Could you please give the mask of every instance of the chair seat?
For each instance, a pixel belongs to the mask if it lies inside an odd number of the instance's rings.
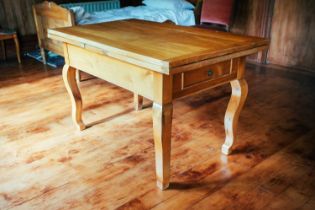
[[[0,35],[11,35],[16,34],[16,31],[8,29],[0,29]]]
[[[4,59],[6,59],[6,53],[5,44],[5,40],[12,39],[13,39],[16,47],[17,57],[19,63],[21,63],[20,50],[20,48],[19,43],[16,31],[7,29],[4,29],[0,28],[0,42],[3,54]]]

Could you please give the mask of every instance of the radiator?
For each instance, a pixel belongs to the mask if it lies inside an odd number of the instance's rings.
[[[83,7],[85,11],[90,13],[94,12],[103,11],[120,8],[120,0],[109,0],[107,1],[99,1],[91,2],[73,3],[62,4],[59,6],[61,6],[68,9],[71,7],[79,6]]]

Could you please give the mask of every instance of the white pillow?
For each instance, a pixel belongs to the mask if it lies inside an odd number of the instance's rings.
[[[194,6],[190,3],[185,0],[144,0],[143,2],[146,6],[154,8],[163,9],[168,9],[172,10],[185,9],[191,10],[194,9]]]
[[[70,7],[70,10],[74,13],[75,17],[76,24],[77,23],[81,21],[81,20],[90,18],[91,17],[90,13],[86,12],[83,7],[79,6],[74,6],[76,7]]]

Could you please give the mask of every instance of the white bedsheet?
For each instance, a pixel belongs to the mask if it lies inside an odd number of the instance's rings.
[[[139,19],[157,22],[164,22],[168,20],[173,22],[178,25],[189,26],[195,25],[195,18],[193,10],[174,10],[160,9],[152,8],[145,6],[138,6],[136,7],[127,7],[119,9],[111,10],[100,12],[91,13],[90,15],[86,15],[79,19],[76,19],[77,24],[81,25],[113,21],[117,20],[132,19]]]

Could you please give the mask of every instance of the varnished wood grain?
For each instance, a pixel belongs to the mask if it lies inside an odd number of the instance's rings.
[[[86,127],[82,119],[82,101],[80,92],[77,83],[77,79],[76,77],[77,73],[77,69],[74,68],[66,64],[63,69],[63,79],[70,97],[72,106],[72,117],[73,121],[78,129],[83,131]]]
[[[163,190],[169,187],[170,177],[170,167],[171,145],[171,130],[172,126],[173,104],[162,104],[154,103],[152,108],[153,112],[153,134],[154,138],[155,156],[156,166],[157,182],[157,186],[162,190]]]
[[[225,157],[221,155],[220,148],[224,139],[223,119],[230,94],[230,87],[217,88],[177,100],[173,103],[172,154],[171,177],[170,190],[162,192],[155,188],[154,159],[154,148],[152,136],[152,124],[151,107],[138,112],[133,111],[133,99],[131,93],[101,80],[88,80],[80,85],[84,104],[86,121],[99,121],[98,125],[79,133],[74,130],[69,111],[71,107],[61,76],[61,69],[55,70],[32,60],[25,60],[21,66],[17,66],[15,58],[4,63],[0,63],[0,139],[1,150],[0,157],[0,209],[178,209],[202,209],[203,207],[215,209],[315,209],[314,161],[315,97],[315,78],[295,73],[295,72],[275,70],[271,68],[249,65],[245,76],[251,90],[240,119],[238,136],[243,141],[237,141],[232,155]]]
[[[0,0],[0,24],[2,27],[17,30],[19,34],[24,35],[36,34],[34,33],[36,32],[35,27],[34,20],[32,14],[32,5],[44,1],[42,0],[13,0],[15,1],[7,0]]]
[[[298,1],[294,0],[290,0],[285,3],[280,0],[275,0],[274,15],[272,25],[272,38],[270,52],[268,55],[268,59],[271,63],[286,66],[294,67],[313,72],[315,72],[315,50],[313,46],[315,46],[315,41],[313,37],[315,36],[315,2],[304,0]]]
[[[105,79],[107,81],[129,90],[135,91],[135,92],[152,100],[156,99],[161,100],[154,96],[153,91],[155,74],[147,69],[142,68],[110,57],[100,55],[100,54],[87,51],[81,48],[74,46],[68,45],[67,50],[68,53],[65,60],[68,65],[72,66],[77,69],[79,69],[97,77]]]
[[[264,53],[259,55],[251,56],[250,59],[257,61],[266,61],[270,63],[290,67],[295,67],[298,69],[314,72],[315,67],[314,62],[315,53],[313,48],[314,44],[314,39],[311,38],[315,36],[314,26],[315,20],[314,2],[305,0],[300,1],[294,0],[283,1],[279,0],[267,0],[263,1],[253,0],[243,0],[241,1],[236,1],[236,6],[234,23],[232,27],[232,31],[239,34],[244,34],[269,38],[270,36],[271,42],[271,47],[268,54]]]
[[[273,16],[274,4],[275,0],[266,0],[262,1],[256,0],[244,0],[240,1],[235,1],[235,15],[231,31],[235,33],[240,34],[262,37],[267,38],[273,38],[270,33]],[[248,57],[251,61],[255,61],[261,63],[267,63],[267,54],[266,56],[267,51],[262,52],[264,53],[259,53]]]
[[[222,153],[225,154],[230,154],[231,152],[231,148],[236,138],[236,133],[239,115],[241,110],[244,105],[247,96],[248,90],[248,88],[246,80],[242,78],[239,79],[231,81],[232,93],[232,94],[225,116],[224,122],[226,135],[225,142],[222,146]]]
[[[141,110],[143,107],[143,96],[141,96],[138,94],[134,93],[134,109],[137,111]]]
[[[221,150],[223,154],[230,154],[231,152],[231,148],[237,136],[236,134],[240,113],[245,103],[248,93],[248,86],[246,81],[244,77],[246,67],[245,66],[245,58],[242,58],[235,61],[233,65],[236,65],[237,73],[237,79],[230,82],[232,90],[232,94],[225,114],[224,122],[226,135],[225,139],[225,143],[222,146]]]
[[[247,83],[243,77],[245,70],[244,66],[245,56],[267,47],[268,41],[260,38],[240,36],[227,33],[216,34],[212,31],[200,30],[196,28],[178,27],[166,23],[162,24],[145,21],[125,20],[127,21],[116,21],[103,24],[98,24],[57,29],[49,29],[49,37],[64,43],[65,66],[63,71],[65,84],[72,102],[72,114],[74,122],[81,131],[86,127],[82,121],[82,101],[75,77],[75,68],[135,92],[134,99],[136,111],[139,107],[138,93],[153,101],[153,133],[155,145],[157,186],[162,190],[169,188],[170,172],[171,135],[172,119],[172,101],[177,98],[216,86],[221,86],[228,82],[232,84],[233,92],[225,119],[226,141],[222,148],[224,154],[229,154],[235,138],[239,114],[246,99],[247,91]],[[181,80],[181,90],[177,93],[173,87],[173,82],[179,80],[173,79],[172,67],[182,68],[179,64],[188,66],[185,71],[179,72]],[[143,41],[142,45],[130,47],[130,41],[125,39],[126,35],[120,36],[121,27],[133,38],[133,42]],[[227,54],[233,59],[211,65],[204,65],[206,59],[225,59]],[[206,37],[208,38],[203,49],[196,41]],[[176,50],[174,45],[185,45],[186,49]],[[170,39],[172,31],[176,31],[177,39]],[[160,57],[163,52],[173,51],[166,57]],[[105,36],[95,39],[94,34],[102,34]],[[187,42],[193,36],[195,40],[191,43]],[[166,43],[169,45],[160,48],[155,48]],[[187,49],[199,49],[192,53]],[[217,47],[225,44],[229,42],[224,48]],[[196,63],[200,68],[193,68]],[[159,28],[158,33],[152,29]],[[147,40],[155,40],[155,42],[147,42]],[[109,38],[116,41],[108,42]],[[217,45],[208,45],[212,42]],[[163,31],[165,36],[161,37]]]
[[[153,22],[136,20],[124,20],[105,23],[71,27],[67,28],[48,29],[48,37],[60,41],[92,51],[139,66],[167,74],[172,74],[172,68],[208,60],[226,55],[238,58],[242,52],[248,52],[244,56],[252,54],[261,50],[260,48],[267,48],[269,41],[261,38],[241,36],[222,32],[210,31],[206,29],[178,26],[170,24],[162,24]],[[246,50],[255,50],[253,53]]]
[[[35,23],[38,40],[39,45],[43,59],[43,63],[46,64],[46,59],[45,50],[48,50],[63,56],[63,43],[55,40],[50,39],[47,35],[47,30],[53,28],[74,26],[75,24],[74,14],[70,11],[52,2],[45,1],[41,3],[33,5],[32,10],[33,8],[34,23]]]

